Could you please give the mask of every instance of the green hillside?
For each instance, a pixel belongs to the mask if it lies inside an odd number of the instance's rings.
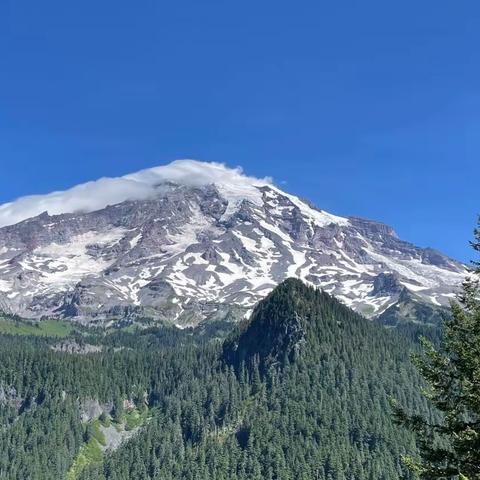
[[[124,334],[115,337],[115,349],[111,338],[90,336],[92,341],[107,341],[102,352],[77,355],[53,351],[42,337],[0,336],[0,384],[9,389],[1,413],[3,428],[0,432],[0,478],[56,480],[73,475],[79,479],[272,479],[398,479],[402,474],[409,478],[400,461],[401,454],[416,451],[411,435],[393,424],[388,399],[393,395],[410,409],[428,413],[425,402],[418,394],[420,381],[407,356],[416,344],[394,329],[387,329],[354,313],[326,294],[293,280],[286,280],[258,305],[250,319],[236,329],[223,344],[215,341],[198,345],[171,334],[166,335],[164,344],[152,344],[148,338],[163,338],[150,332],[147,337]],[[87,398],[113,407],[109,414],[114,418],[125,418],[119,408],[125,400],[140,410],[147,403],[153,417],[128,440],[100,455],[80,416],[81,407]]]

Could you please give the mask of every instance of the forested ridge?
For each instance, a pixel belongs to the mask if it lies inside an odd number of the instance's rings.
[[[87,426],[80,416],[82,401],[93,399],[113,405],[110,415],[114,421],[123,400],[150,410],[151,416],[135,435],[114,451],[106,451],[100,460],[92,462],[76,474],[78,479],[226,479],[334,479],[343,480],[412,478],[401,462],[400,455],[416,453],[414,436],[394,424],[388,398],[394,397],[411,410],[430,416],[426,401],[419,393],[422,383],[409,359],[409,353],[416,348],[415,335],[385,328],[356,314],[328,295],[294,280],[286,280],[256,307],[250,319],[235,329],[225,341],[198,342],[189,335],[161,329],[163,333],[142,335],[91,336],[88,342],[103,345],[102,351],[76,354],[53,350],[51,339],[0,335],[0,384],[3,390],[0,441],[0,479],[65,479],[88,436]]]

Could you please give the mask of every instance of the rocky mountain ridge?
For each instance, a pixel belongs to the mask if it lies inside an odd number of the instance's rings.
[[[463,265],[434,250],[420,248],[401,240],[390,227],[378,222],[352,217],[339,217],[318,209],[266,181],[250,181],[248,177],[228,177],[230,170],[224,167],[226,180],[213,178],[197,184],[166,179],[151,182],[151,190],[146,198],[129,199],[91,211],[80,211],[50,215],[46,212],[0,229],[0,311],[28,318],[58,317],[75,319],[84,323],[105,322],[120,318],[148,317],[181,326],[193,325],[205,319],[240,317],[248,313],[254,304],[287,277],[297,277],[334,295],[349,307],[369,317],[378,316],[394,305],[407,292],[420,301],[436,307],[447,305],[454,296],[466,273]],[[213,164],[195,162],[195,167],[208,173]],[[141,178],[150,178],[148,171],[144,171]]]

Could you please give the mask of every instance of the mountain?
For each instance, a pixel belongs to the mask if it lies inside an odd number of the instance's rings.
[[[418,453],[413,435],[395,423],[388,399],[394,396],[413,412],[435,416],[420,393],[423,383],[408,355],[418,347],[397,329],[389,329],[366,320],[331,296],[296,279],[287,279],[256,305],[250,318],[241,322],[225,342],[184,343],[185,330],[172,329],[177,334],[164,344],[145,342],[145,328],[135,331],[83,329],[84,335],[75,335],[77,342],[87,339],[99,348],[84,355],[55,348],[58,338],[0,335],[0,478],[41,480],[200,479],[259,480],[285,479],[318,480],[351,479],[414,480],[400,457]]]
[[[229,377],[233,370],[220,367],[214,375],[206,375],[208,387],[201,383],[184,402],[175,394],[169,419],[156,418],[146,427],[144,432],[106,459],[104,465],[85,472],[80,480],[121,478],[123,472],[130,472],[130,478],[143,478],[137,473],[142,468],[156,473],[153,478],[292,479],[377,479],[390,480],[415,478],[400,460],[402,455],[416,453],[413,436],[394,423],[388,397],[401,397],[417,412],[429,412],[420,394],[421,380],[405,353],[415,347],[395,330],[379,328],[330,296],[295,279],[287,279],[257,304],[252,314],[223,346],[223,358],[239,367],[235,376]],[[183,432],[183,443],[178,440]]]
[[[295,196],[282,191],[268,179],[257,179],[219,164],[183,160],[116,179],[103,179],[44,196],[26,197],[0,207],[0,299],[0,311],[28,318],[63,317],[86,323],[99,323],[121,318],[147,317],[183,326],[194,325],[205,319],[238,318],[247,315],[255,303],[287,277],[297,277],[335,296],[346,305],[368,317],[378,317],[411,294],[416,301],[435,309],[449,304],[466,272],[463,265],[432,249],[417,247],[398,238],[393,229],[381,223],[354,217],[340,217],[321,210]]]
[[[264,299],[258,303],[249,319],[242,322],[224,342],[223,351],[223,357],[228,363],[239,367],[243,362],[249,363],[253,358],[261,362],[262,371],[272,365],[281,365],[285,359],[295,360],[306,343],[307,329],[314,326],[311,320],[311,311],[316,308],[318,312],[322,310],[322,306],[332,301],[330,296],[324,292],[319,291],[305,285],[300,280],[291,278],[286,280],[279,285]]]

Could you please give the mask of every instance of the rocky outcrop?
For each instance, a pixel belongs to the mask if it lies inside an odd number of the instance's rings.
[[[324,289],[355,310],[371,317],[378,316],[395,302],[402,288],[412,292],[423,302],[434,305],[447,305],[466,274],[464,266],[434,250],[419,248],[398,238],[393,229],[381,223],[363,219],[336,217],[270,185],[249,186],[248,195],[242,196],[242,184],[230,196],[221,185],[189,186],[170,183],[158,186],[158,195],[144,200],[127,201],[89,213],[71,213],[52,216],[45,213],[17,224],[0,228],[0,308],[6,312],[28,318],[59,317],[87,323],[104,323],[113,319],[147,317],[185,327],[213,317],[220,311],[229,319],[228,306],[235,305],[235,320],[245,315],[254,304],[287,277],[297,277]]]

